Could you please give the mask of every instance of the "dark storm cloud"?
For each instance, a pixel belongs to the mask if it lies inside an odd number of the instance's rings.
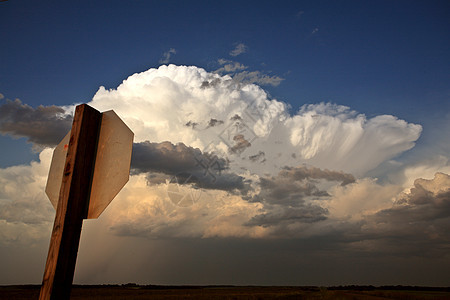
[[[139,143],[135,143],[133,147],[132,168],[140,172],[146,172],[153,171],[174,174],[184,171],[188,172],[197,170],[199,168],[195,158],[202,155],[201,151],[187,146],[181,143],[175,145],[170,142],[154,143],[147,141]],[[223,160],[219,162],[225,165],[225,161]]]
[[[319,189],[317,180],[322,180],[339,182],[343,185],[351,183],[355,181],[353,175],[341,172],[320,169],[320,168],[300,166],[298,167],[286,167],[281,170],[277,176],[267,177],[262,177],[260,180],[261,192],[253,198],[253,201],[258,201],[263,203],[297,205],[304,202],[305,197],[312,197],[318,198],[330,196],[325,190]]]
[[[261,226],[265,227],[272,226],[283,227],[288,225],[292,223],[312,223],[320,221],[325,220],[329,210],[316,205],[303,205],[299,207],[284,207],[282,206],[274,207],[267,213],[258,215],[254,217],[248,222],[245,224],[248,226]],[[285,234],[288,231],[282,230]]]
[[[0,133],[4,134],[8,134],[15,137],[26,137],[32,143],[43,146],[56,146],[60,141],[70,129],[72,124],[72,116],[67,114],[62,108],[55,106],[40,106],[34,108],[21,102],[17,99],[13,101],[8,100],[0,106]]]
[[[448,255],[450,236],[449,227],[450,229],[450,176],[443,173],[436,173],[435,178],[431,180],[417,179],[409,193],[403,193],[397,199],[392,208],[382,210],[366,218],[362,227],[361,232],[364,236],[372,238],[383,242],[386,246],[396,251],[402,251],[409,250],[412,254],[431,255]]]
[[[276,232],[290,232],[285,228],[291,224],[308,223],[312,223],[326,220],[328,214],[328,210],[316,204],[307,202],[312,199],[317,200],[326,199],[330,197],[327,191],[321,190],[318,186],[320,180],[341,182],[344,185],[355,181],[354,177],[350,174],[311,167],[302,166],[298,167],[286,167],[280,171],[277,176],[260,178],[260,192],[248,200],[263,203],[266,213],[254,216],[246,225],[251,226],[273,227]]]
[[[274,204],[297,205],[304,202],[304,198],[311,196],[322,197],[326,197],[330,195],[327,192],[318,188],[313,182],[307,180],[301,181],[289,180],[277,177],[278,178],[261,178],[260,184],[261,188],[261,192],[255,198],[261,202]]]
[[[375,257],[381,257],[387,255],[404,258],[428,258],[449,260],[450,234],[448,230],[450,226],[450,176],[443,173],[436,173],[435,178],[431,180],[417,179],[409,192],[400,194],[393,205],[389,208],[366,214],[358,221],[343,220],[339,221],[328,219],[329,213],[327,209],[311,204],[301,198],[305,193],[298,193],[297,205],[290,204],[265,203],[265,213],[255,216],[244,225],[249,226],[259,226],[272,228],[272,236],[283,238],[296,237],[300,243],[305,244],[312,243],[320,246],[319,250],[333,249],[334,253],[345,252],[356,257],[364,257],[368,255]],[[302,224],[308,226],[323,221],[321,229],[310,236],[302,237],[298,231],[297,226]],[[264,195],[260,200],[265,201],[278,197],[287,199],[286,195],[277,193]],[[267,181],[262,184],[261,191],[274,190],[273,182]]]
[[[328,181],[340,181],[342,186],[356,181],[353,175],[341,172],[326,170],[328,169],[322,169],[314,167],[285,167],[281,172],[280,170],[279,176],[283,178],[289,178],[296,181],[306,179],[324,179]]]
[[[182,142],[175,145],[169,142],[153,143],[146,141],[147,142],[135,143],[133,146],[133,151],[131,167],[135,173],[149,173],[147,179],[150,184],[164,183],[175,175],[181,183],[190,178],[190,181],[203,188],[224,190],[230,192],[238,190],[244,194],[246,193],[249,187],[244,178],[235,174],[228,172],[228,161],[213,154],[209,153],[203,153],[198,149],[186,146]]]
[[[373,216],[373,221],[380,223],[385,223],[388,219],[392,223],[399,225],[404,224],[417,224],[429,222],[436,222],[439,220],[447,220],[450,229],[450,176],[443,173],[436,173],[435,178],[431,180],[420,179],[416,179],[414,183],[414,187],[410,189],[410,193],[403,193],[397,200],[394,206],[390,209],[382,210]]]
[[[407,193],[401,193],[392,207],[374,212],[365,214],[361,219],[353,221],[340,219],[338,223],[330,218],[327,224],[320,233],[302,240],[303,243],[308,243],[308,240],[317,242],[320,240],[320,245],[336,252],[344,251],[354,256],[382,256],[389,255],[393,257],[409,258],[421,258],[449,259],[450,235],[448,229],[450,225],[450,176],[442,173],[436,173],[434,180],[417,179],[412,189]],[[247,224],[250,225],[273,226],[274,230],[278,236],[289,236],[289,232],[292,232],[282,220],[278,225],[273,225],[275,217],[271,218],[273,214],[265,217],[256,217]]]

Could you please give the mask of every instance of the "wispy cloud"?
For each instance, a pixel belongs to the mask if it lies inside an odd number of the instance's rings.
[[[218,63],[223,66],[215,71],[215,72],[220,73],[228,73],[232,72],[241,71],[247,69],[248,67],[238,62],[233,61],[224,59],[220,59],[219,58]]]
[[[274,75],[270,75],[260,71],[247,71],[248,67],[238,62],[230,60],[223,59],[219,59],[218,63],[223,66],[214,72],[221,74],[227,74],[231,76],[235,82],[250,84],[255,83],[261,85],[267,85],[278,86],[284,79],[278,76]]]
[[[234,57],[244,53],[248,50],[248,48],[245,44],[241,43],[240,43],[231,51],[230,51],[229,55]]]
[[[260,71],[254,71],[250,72],[246,71],[244,71],[234,75],[233,78],[235,81],[245,83],[255,83],[261,85],[267,85],[278,86],[284,79],[278,76],[274,75],[271,76],[267,74],[265,74]]]
[[[319,32],[319,28],[317,27],[312,30],[311,35],[314,35]]]
[[[173,54],[176,54],[176,50],[174,48],[170,48],[167,52],[164,53],[162,58],[161,58],[159,62],[163,64],[165,64],[169,63],[170,59]]]

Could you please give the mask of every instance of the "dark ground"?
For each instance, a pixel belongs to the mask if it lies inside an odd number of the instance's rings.
[[[380,299],[450,299],[450,288],[387,286],[383,287],[363,286],[328,287],[285,287],[277,286],[271,287],[245,286],[141,286],[133,284],[124,285],[73,286],[71,299],[153,299],[367,299],[371,300]],[[13,286],[0,286],[0,299],[16,300],[27,299],[38,299],[40,287],[39,285],[17,285]]]

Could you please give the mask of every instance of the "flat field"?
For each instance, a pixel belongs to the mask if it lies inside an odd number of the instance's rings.
[[[103,285],[99,286],[73,286],[71,299],[106,299],[104,300],[129,299],[370,299],[418,299],[422,300],[441,299],[450,299],[450,288],[398,287],[360,287],[356,286],[346,287],[287,287],[275,286],[271,287],[249,286],[149,286],[127,285]],[[0,299],[38,299],[40,286],[36,285],[0,286]]]

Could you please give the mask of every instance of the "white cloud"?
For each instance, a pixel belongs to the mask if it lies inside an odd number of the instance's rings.
[[[389,184],[382,185],[377,183],[375,179],[371,178],[361,178],[357,182],[344,186],[334,186],[330,192],[332,196],[330,200],[326,205],[330,212],[331,218],[338,220],[350,220],[354,222],[360,221],[367,215],[373,214],[382,209],[391,208],[397,195],[401,192],[402,187],[400,186]]]
[[[135,134],[135,142],[149,141],[154,142],[170,141],[175,144],[181,142],[188,146],[216,152],[231,159],[236,171],[242,167],[256,173],[267,172],[275,175],[284,164],[293,166],[305,164],[362,175],[383,162],[413,147],[421,132],[421,126],[408,123],[393,116],[385,115],[368,119],[365,115],[354,112],[347,107],[329,104],[317,104],[305,105],[296,115],[290,116],[286,104],[275,100],[269,100],[266,93],[259,86],[252,84],[238,85],[227,76],[210,73],[201,68],[169,65],[130,76],[117,89],[105,90],[102,86],[89,104],[102,111],[113,109],[122,117]],[[238,155],[233,155],[230,151],[237,141],[232,139],[240,132],[251,145]],[[266,163],[255,164],[248,157],[264,151]],[[222,122],[219,126],[208,127],[211,118]],[[185,125],[196,123],[195,128]]]
[[[230,51],[229,55],[234,57],[244,53],[246,52],[248,48],[245,44],[241,43],[237,44],[234,50]]]
[[[17,244],[32,244],[45,237],[50,233],[53,209],[44,191],[52,152],[50,149],[46,149],[41,152],[39,162],[33,162],[29,165],[24,165],[9,167],[4,169],[0,169],[0,245]]]
[[[415,179],[420,177],[427,179],[432,179],[437,172],[442,172],[450,174],[450,160],[446,157],[442,155],[438,155],[436,156],[432,156],[424,161],[420,161],[412,165],[405,166],[403,172],[404,177],[404,181],[402,185],[406,188],[408,188],[412,186]]]
[[[257,203],[249,203],[238,196],[234,196],[222,191],[210,191],[204,190],[193,205],[182,207],[177,205],[170,198],[166,184],[149,186],[144,175],[133,176],[129,183],[120,194],[120,198],[112,205],[108,214],[105,218],[110,219],[109,225],[115,234],[124,236],[133,235],[148,237],[204,237],[256,237],[263,236],[264,229],[260,228],[252,228],[241,225],[257,213],[261,205]],[[190,187],[184,186],[180,192],[189,193]]]

